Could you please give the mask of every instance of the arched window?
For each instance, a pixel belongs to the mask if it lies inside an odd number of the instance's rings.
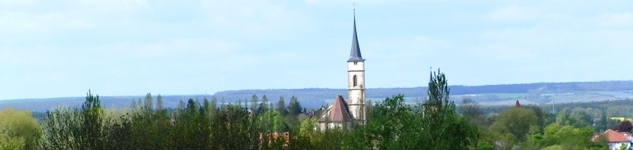
[[[353,87],[356,87],[357,85],[357,77],[355,74],[353,77]]]

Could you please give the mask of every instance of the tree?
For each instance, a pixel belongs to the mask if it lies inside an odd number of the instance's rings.
[[[162,96],[159,94],[156,99],[156,110],[160,110],[159,111],[164,109],[163,106]]]
[[[41,134],[40,129],[39,123],[32,116],[30,112],[23,110],[17,110],[13,108],[5,108],[0,111],[0,149],[36,149],[37,146],[36,143]]]
[[[557,145],[566,149],[580,149],[587,148],[591,147],[595,145],[591,140],[591,138],[586,138],[592,136],[594,132],[593,132],[591,128],[587,126],[588,127],[577,128],[570,125],[566,125],[562,126],[557,123],[553,123],[544,128],[544,133],[541,140],[539,141],[540,146],[545,147],[554,146],[552,145]]]
[[[454,102],[450,100],[449,96],[450,94],[450,90],[444,73],[442,73],[439,68],[438,71],[431,74],[427,93],[428,97],[427,101],[419,107],[422,108],[422,115],[423,119],[422,126],[423,129],[428,129],[429,135],[427,140],[432,147],[428,149],[457,149],[474,146],[474,145],[478,139],[478,128],[469,124],[468,123],[467,119],[462,117],[457,114]],[[462,136],[451,136],[459,134]]]
[[[490,126],[490,130],[494,132],[498,132],[499,133],[504,134],[508,133],[515,137],[519,141],[524,141],[527,135],[530,131],[530,129],[538,129],[538,119],[534,111],[530,109],[519,107],[518,108],[514,107],[500,113],[496,118],[495,122]]]
[[[480,108],[481,106],[476,102],[472,101],[472,99],[468,98],[464,98],[458,107],[458,111],[465,117],[469,119],[469,121],[472,125],[481,126],[485,126],[485,119],[482,115],[481,109]]]
[[[300,130],[300,134],[303,135],[311,135],[315,129],[317,124],[316,118],[310,118],[305,120],[301,123]]]
[[[476,102],[469,98],[464,98],[458,107],[459,112],[463,115],[465,116],[474,117],[472,118],[480,116],[482,114],[480,108],[481,106]]]
[[[283,97],[281,95],[277,104],[277,111],[283,116],[284,116],[288,113],[285,110],[285,102]]]
[[[569,123],[569,118],[568,113],[569,109],[567,108],[565,108],[559,112],[556,116],[556,123],[560,124],[561,125],[568,125]]]
[[[253,94],[251,99],[250,110],[252,114],[252,116],[256,116],[259,114],[257,114],[259,110],[258,98],[256,94]]]
[[[300,126],[300,122],[298,118],[298,115],[301,113],[302,107],[297,98],[293,96],[292,96],[287,109],[288,110],[288,114],[286,117],[286,119],[292,131],[299,131]]]
[[[218,101],[216,96],[212,96],[211,101],[209,105],[209,108],[210,109],[206,110],[208,114],[209,117],[214,117],[217,113],[218,106],[217,105]]]
[[[103,110],[100,103],[99,96],[95,96],[89,91],[87,94],[86,99],[81,108],[81,112],[83,120],[83,123],[81,127],[82,134],[79,135],[79,140],[85,143],[81,149],[100,149],[104,148],[104,138],[102,132],[103,121],[101,117]]]
[[[47,112],[45,119],[42,122],[42,137],[40,140],[40,149],[81,149],[81,145],[84,144],[80,139],[79,141],[79,135],[83,133],[81,129],[82,123],[82,116],[75,109],[62,107],[58,106],[58,107]]]
[[[153,111],[154,106],[153,105],[153,99],[151,95],[151,93],[147,93],[144,100],[144,109],[148,111]]]
[[[262,114],[268,111],[269,107],[268,106],[268,100],[265,94],[264,96],[263,94],[262,98],[262,102],[260,103],[258,113],[262,113]]]
[[[627,120],[623,121],[623,122],[619,124],[612,128],[615,130],[619,132],[629,132],[630,134],[631,130],[632,132],[633,126],[630,121]]]
[[[606,130],[607,128],[608,130],[608,122],[606,114],[607,113],[603,110],[601,110],[601,114],[600,119],[596,124],[595,129],[594,131],[598,132],[602,132]]]
[[[569,117],[569,125],[571,125],[578,128],[588,126],[592,124],[593,124],[593,117],[586,113],[585,109],[579,108],[581,107],[576,107],[571,110],[571,113]]]
[[[285,122],[283,117],[275,110],[268,110],[268,111],[259,116],[258,119],[257,124],[263,127],[264,127],[264,131],[269,132],[279,132],[284,131],[285,126]]]
[[[297,115],[301,113],[302,107],[300,103],[297,98],[298,97],[292,96],[288,107],[289,114],[293,115]]]

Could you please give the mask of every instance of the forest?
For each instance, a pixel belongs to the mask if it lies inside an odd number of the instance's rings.
[[[457,104],[449,98],[451,90],[443,73],[438,70],[431,77],[427,90],[418,92],[428,95],[427,100],[413,104],[405,103],[403,94],[394,95],[379,101],[367,101],[367,125],[354,124],[348,129],[347,127],[322,130],[316,128],[316,121],[324,109],[305,109],[296,97],[290,97],[288,104],[283,96],[272,102],[265,96],[252,95],[250,99],[233,103],[226,103],[216,98],[198,100],[192,99],[181,101],[176,108],[165,108],[161,95],[153,96],[148,93],[144,99],[135,100],[130,107],[116,108],[103,108],[99,96],[88,92],[82,105],[75,107],[57,107],[42,114],[41,120],[35,119],[30,111],[7,108],[0,110],[0,149],[255,149],[435,149],[439,150],[456,149],[490,150],[499,149],[609,149],[604,137],[592,141],[592,135],[601,133],[609,128],[622,132],[631,132],[630,121],[621,122],[608,119],[613,116],[632,116],[628,114],[618,114],[625,106],[612,108],[607,101],[602,105],[570,104],[557,111],[550,111],[535,105],[499,106],[495,108],[483,107],[473,100],[465,99]],[[488,109],[500,109],[495,112]]]

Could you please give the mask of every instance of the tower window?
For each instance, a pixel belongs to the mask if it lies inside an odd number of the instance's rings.
[[[356,87],[357,85],[357,77],[355,74],[353,77],[353,87]]]
[[[357,62],[353,62],[354,65],[357,65]]]

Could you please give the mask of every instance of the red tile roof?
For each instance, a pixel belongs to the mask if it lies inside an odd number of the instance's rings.
[[[318,122],[348,122],[352,121],[352,117],[350,113],[348,108],[348,104],[345,101],[341,95],[338,95],[335,100],[334,103],[321,118],[318,119]]]
[[[622,134],[617,132],[610,129],[608,129],[602,134],[605,135],[606,135],[609,142],[630,142],[630,141],[626,136]]]

